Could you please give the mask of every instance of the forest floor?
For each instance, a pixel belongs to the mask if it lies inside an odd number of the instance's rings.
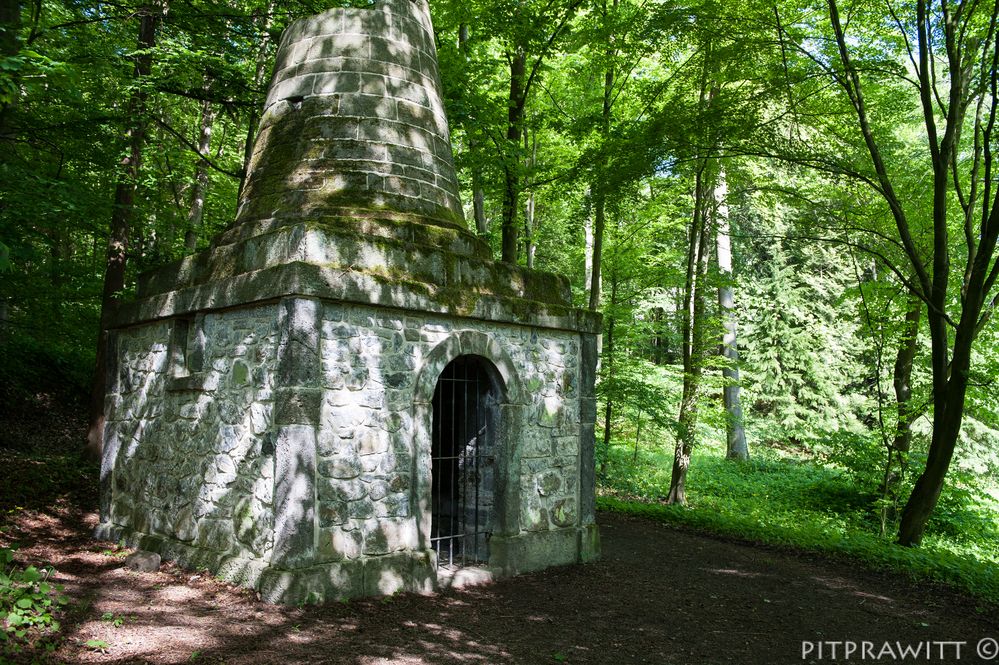
[[[952,591],[828,558],[703,535],[616,513],[599,514],[604,558],[592,564],[562,567],[432,596],[402,595],[315,607],[281,607],[260,603],[252,592],[221,583],[208,574],[182,570],[168,563],[155,573],[136,573],[123,567],[124,551],[114,544],[89,538],[97,520],[93,493],[79,489],[41,506],[33,479],[46,471],[23,456],[0,449],[0,546],[21,545],[16,558],[22,563],[51,564],[70,601],[62,617],[62,639],[50,660],[71,663],[340,663],[356,665],[454,663],[701,664],[732,663],[751,664],[877,662],[989,662],[975,653],[980,641],[999,637],[999,609]],[[832,642],[858,642],[858,652],[851,660],[832,652]],[[899,657],[899,648],[919,649],[924,658]],[[860,658],[864,640],[880,658]],[[964,643],[958,660],[957,645],[929,645],[927,641]],[[983,642],[987,657],[995,642]],[[882,651],[887,643],[894,657]]]

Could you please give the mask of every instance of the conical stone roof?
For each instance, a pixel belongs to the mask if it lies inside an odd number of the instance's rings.
[[[426,0],[391,0],[375,3],[371,8],[335,9],[294,22],[286,31],[281,43],[236,223],[273,218],[307,217],[350,212],[391,211],[432,223],[465,227],[441,90],[433,32]]]
[[[561,277],[492,261],[489,247],[466,229],[441,91],[432,25],[426,0],[378,0],[369,8],[339,8],[293,22],[282,37],[247,179],[235,221],[205,250],[141,276],[136,300],[120,307],[117,325],[244,305],[295,295],[598,333],[599,316],[572,307],[569,283]]]

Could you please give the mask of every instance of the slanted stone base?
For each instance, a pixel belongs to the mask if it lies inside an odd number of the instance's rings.
[[[159,553],[164,561],[172,561],[184,568],[192,570],[210,570],[213,575],[240,586],[255,588],[267,566],[265,562],[228,552],[218,552],[196,547],[174,540],[131,530],[122,526],[101,522],[95,530],[94,538],[124,543],[128,547]]]
[[[591,561],[599,557],[599,537],[596,525],[580,528],[569,528],[533,533],[523,533],[513,536],[494,536],[490,541],[490,568],[497,571],[498,575],[507,576],[536,571],[549,567]]]
[[[401,592],[430,593],[436,589],[432,553],[428,551],[414,551],[333,563],[328,563],[295,570],[282,570],[271,567],[264,570],[256,586],[260,592],[263,600],[273,603],[290,604],[313,604],[364,596],[384,596]]]
[[[578,529],[579,537],[579,563],[586,563],[595,561],[600,558],[601,550],[600,533],[596,524],[589,524]]]
[[[401,592],[430,593],[437,589],[433,551],[403,552],[348,561],[329,563],[291,570],[284,570],[257,560],[221,552],[213,552],[165,538],[132,531],[114,524],[100,523],[94,532],[97,539],[119,541],[130,547],[159,553],[162,557],[190,570],[209,570],[214,576],[237,585],[257,590],[265,602],[291,605],[314,604],[365,596],[384,596]]]
[[[438,570],[436,580],[438,589],[459,589],[487,584],[495,580],[497,576],[491,569],[475,566],[452,569],[442,568]]]
[[[290,605],[315,604],[367,596],[383,596],[403,592],[426,594],[441,590],[485,584],[499,578],[539,570],[553,566],[593,561],[600,556],[599,533],[596,525],[537,533],[524,533],[511,537],[494,536],[490,541],[490,563],[488,567],[471,567],[442,572],[435,569],[434,553],[430,550],[404,552],[287,570],[268,565],[261,561],[222,552],[213,552],[169,539],[133,531],[108,523],[100,523],[95,531],[95,538],[122,542],[130,547],[155,552],[187,569],[211,571],[216,577],[240,586],[256,589],[265,602]]]

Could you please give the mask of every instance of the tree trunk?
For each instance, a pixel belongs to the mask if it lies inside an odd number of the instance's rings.
[[[914,296],[910,296],[908,310],[905,317],[905,327],[902,342],[898,351],[893,371],[893,384],[898,406],[898,420],[893,445],[893,450],[904,455],[910,451],[912,435],[911,425],[921,411],[912,407],[911,400],[911,378],[913,363],[918,347],[918,335],[922,311],[922,301]]]
[[[611,294],[610,307],[606,313],[607,325],[605,339],[605,344],[602,357],[606,368],[606,376],[601,380],[613,385],[615,365],[614,359],[615,329],[614,309],[618,292],[618,283],[616,271],[611,270]],[[605,478],[609,455],[610,444],[612,433],[613,401],[612,393],[608,392],[605,397],[603,440],[604,453],[600,469],[600,476]]]
[[[594,220],[592,234],[591,266],[589,288],[589,299],[588,306],[591,311],[595,311],[599,309],[601,294],[601,273],[603,242],[606,224],[605,205],[605,197],[602,183],[598,183],[592,189],[594,196]]]
[[[255,64],[254,83],[255,89],[264,92],[263,87],[266,81],[269,63],[268,54],[270,43],[270,29],[273,23],[273,16],[275,8],[275,0],[270,0],[267,4],[259,32],[259,47],[257,51]],[[260,117],[260,104],[253,104],[247,123],[247,133],[244,143],[243,162],[237,196],[237,200],[241,200],[253,155],[254,146]]]
[[[489,230],[485,215],[484,200],[484,193],[482,181],[481,167],[476,158],[478,148],[477,143],[471,132],[466,132],[468,141],[468,151],[471,157],[471,173],[473,196],[473,216],[477,235],[486,236]],[[468,54],[469,32],[469,25],[463,22],[459,27],[459,49],[465,54],[466,62],[470,59]]]
[[[594,218],[592,264],[589,286],[590,290],[588,307],[592,312],[599,309],[601,293],[601,271],[603,240],[606,218],[606,172],[608,161],[606,157],[601,157],[600,167],[597,172],[598,182],[591,185],[594,201]],[[609,63],[604,75],[604,82],[601,123],[601,138],[605,143],[610,132],[613,89],[615,78],[615,70],[613,62],[615,52],[613,44],[614,38],[613,32],[608,31],[606,53]],[[602,7],[605,24],[609,24],[608,3],[604,0]],[[612,9],[616,12],[620,0],[613,0]]]
[[[972,345],[982,323],[984,301],[999,275],[993,264],[999,233],[999,200],[991,183],[995,167],[993,146],[999,76],[995,63],[999,57],[999,45],[992,31],[999,17],[999,6],[995,3],[962,5],[958,13],[968,10],[967,17],[959,20],[945,11],[945,20],[938,20],[935,8],[926,0],[915,2],[914,68],[932,170],[932,263],[928,265],[913,235],[902,198],[896,192],[869,119],[861,77],[851,58],[850,45],[841,21],[837,0],[826,0],[843,74],[836,79],[849,98],[877,179],[876,189],[889,205],[902,246],[916,276],[916,287],[927,308],[933,382],[933,431],[925,470],[917,481],[902,514],[898,542],[906,546],[919,545],[941,492],[960,432],[968,384]],[[964,210],[964,234],[967,256],[960,292],[960,316],[948,316],[952,243],[948,240],[953,219],[948,210],[955,195]],[[987,108],[985,123],[980,112],[975,117],[974,167],[967,178],[957,172],[960,136],[970,105],[980,94],[978,109]],[[967,29],[976,19],[990,25],[986,50],[978,57],[972,54],[982,46],[981,36]],[[968,182],[971,194],[951,190],[951,182],[959,189],[962,181]],[[937,54],[933,44],[939,40],[947,49]],[[947,103],[942,102],[940,86],[945,83]],[[986,14],[971,18],[978,7]],[[977,187],[984,185],[983,195],[976,196]]]
[[[727,185],[723,171],[719,176],[715,191],[717,234],[717,259],[721,282],[718,289],[719,306],[724,332],[720,351],[725,360],[723,367],[723,399],[726,412],[727,459],[748,460],[749,454],[741,406],[739,360],[737,337],[737,317],[734,305],[732,259],[730,225],[727,201]]]
[[[525,208],[525,237],[526,265],[527,269],[533,269],[536,252],[535,223],[536,201],[535,192],[531,189],[530,176],[535,166],[537,154],[537,132],[529,133],[525,129],[524,136],[525,152],[528,156],[526,165],[525,188],[529,190]]]
[[[532,190],[528,195],[528,198],[525,207],[525,234],[526,256],[526,267],[529,269],[534,269],[534,265],[537,246],[536,247],[534,231],[536,202],[535,204],[535,194]]]
[[[699,155],[695,176],[693,213],[690,226],[683,299],[682,326],[683,389],[678,420],[678,432],[667,503],[686,505],[685,483],[696,438],[699,393],[706,349],[704,345],[706,280],[709,258],[709,220],[715,194],[714,190],[719,174],[710,151]],[[706,44],[700,80],[699,107],[701,113],[706,115],[719,91],[719,84],[711,80],[713,73],[712,42]],[[705,146],[713,145],[711,126],[700,120],[703,115],[699,119],[696,131]]]
[[[504,190],[502,208],[501,243],[501,261],[516,264],[518,251],[518,229],[516,221],[520,191],[518,178],[520,141],[527,102],[535,76],[548,53],[549,49],[568,24],[571,18],[582,4],[582,0],[571,0],[559,24],[549,37],[546,46],[532,64],[530,76],[528,74],[526,49],[523,43],[517,45],[513,53],[508,55],[510,59],[510,90],[508,100],[508,119],[505,149],[501,150],[502,164],[504,172]],[[525,4],[522,0],[516,4],[514,20],[524,20],[522,13]]]
[[[686,275],[684,291],[684,308],[682,329],[683,339],[683,364],[684,374],[681,404],[678,419],[678,433],[667,504],[686,505],[685,483],[696,438],[699,393],[704,361],[704,335],[705,287],[708,253],[707,213],[708,199],[713,189],[708,182],[706,159],[702,161],[695,178],[694,199],[694,210],[689,237]]]
[[[18,39],[21,21],[21,9],[19,1],[5,0],[0,3],[0,58],[15,56],[19,51],[19,43]],[[13,102],[0,104],[0,166],[6,162],[13,151],[15,138],[10,119]],[[9,324],[9,305],[6,299],[0,297],[0,342],[5,341]],[[0,244],[0,270],[2,270],[6,257],[6,250],[4,245]],[[0,216],[5,207],[0,200]]]
[[[999,199],[988,181],[993,177],[995,157],[991,149],[997,103],[995,92],[999,85],[999,74],[995,65],[999,57],[999,42],[995,41],[981,59],[980,72],[974,72],[965,62],[968,52],[980,47],[977,41],[966,37],[958,21],[946,21],[942,26],[947,43],[950,98],[942,138],[937,139],[936,116],[939,107],[933,97],[937,80],[931,66],[930,32],[938,28],[927,12],[927,3],[917,2],[920,96],[930,143],[933,171],[933,260],[928,287],[924,287],[931,344],[931,359],[933,374],[933,432],[924,473],[918,479],[903,511],[899,531],[899,543],[906,546],[918,546],[940,496],[961,429],[968,385],[973,342],[979,331],[985,299],[999,273],[993,263],[999,232]],[[948,207],[953,197],[949,187],[956,166],[960,132],[966,117],[967,108],[960,96],[978,77],[988,85],[989,120],[983,125],[979,116],[974,130],[982,135],[984,169],[982,178],[986,194],[980,198],[980,212],[972,195],[966,211],[965,236],[969,250],[961,291],[960,316],[953,331],[944,314],[947,310],[951,254]],[[990,3],[986,12],[993,27],[999,19],[999,5]],[[842,35],[838,34],[841,53],[845,51]],[[970,223],[980,213],[978,224]],[[831,9],[835,12],[835,2],[830,0]]]
[[[955,331],[949,370],[934,368],[934,419],[933,432],[925,469],[917,481],[902,514],[898,542],[907,547],[920,545],[928,521],[939,499],[960,432],[968,383],[972,347],[984,293],[979,282],[984,280],[984,269],[981,280],[973,279],[966,292],[964,311]],[[946,350],[948,335],[947,325],[940,314],[931,310],[929,314],[932,346]],[[979,304],[974,306],[976,298]]]
[[[526,53],[521,49],[514,54],[510,63],[510,85],[507,136],[507,144],[515,153],[504,158],[504,194],[502,210],[502,262],[517,263],[518,245],[516,219],[520,190],[520,183],[517,171],[519,160],[516,156],[519,149],[523,125],[526,97],[524,88],[526,69]]]
[[[167,7],[163,5],[145,5],[139,12],[140,21],[134,72],[135,86],[129,100],[127,120],[130,124],[125,134],[129,152],[120,164],[111,218],[101,301],[100,328],[96,353],[95,373],[92,386],[87,448],[95,457],[101,454],[105,414],[104,407],[107,377],[108,330],[121,292],[125,285],[130,227],[134,211],[134,201],[147,125],[146,114],[147,93],[141,81],[150,75],[152,64],[151,50],[155,43],[156,26]]]
[[[211,102],[206,99],[201,102],[200,127],[198,145],[198,153],[201,158],[197,161],[191,192],[191,203],[189,211],[185,236],[185,250],[190,253],[196,250],[203,219],[206,192],[208,184],[208,162],[206,161],[210,154],[210,146],[214,116]]]
[[[911,404],[911,378],[913,362],[918,349],[918,335],[923,303],[917,296],[910,294],[902,334],[893,369],[893,384],[897,406],[897,418],[894,436],[888,451],[884,478],[882,484],[882,493],[886,503],[883,513],[883,525],[895,519],[899,488],[904,479],[912,436],[912,424],[922,411]]]
[[[584,283],[587,289],[592,289],[594,238],[593,220],[592,211],[588,205],[584,222],[584,269],[585,273],[584,278]],[[590,193],[592,199],[592,189]]]
[[[13,0],[3,0],[0,4],[0,57],[10,57],[16,55],[19,51],[19,43],[18,39],[21,23],[21,9],[20,2]],[[9,122],[9,113],[13,102],[0,103],[0,141],[6,142],[11,140]],[[5,154],[0,159],[5,159],[9,147],[3,146],[1,151]]]
[[[481,170],[478,166],[474,166],[472,174],[473,194],[473,214],[477,233],[481,236],[488,235],[489,227],[486,218],[484,205],[485,197],[482,183]],[[470,151],[473,145],[470,141]]]
[[[634,444],[632,464],[637,464],[643,419],[643,412],[640,408],[639,410]]]

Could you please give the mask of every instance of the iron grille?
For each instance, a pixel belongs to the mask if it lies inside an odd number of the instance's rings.
[[[481,360],[472,356],[462,356],[450,363],[439,377],[433,401],[432,458],[432,511],[431,544],[440,567],[456,567],[488,561],[488,541],[491,534],[490,520],[493,504],[494,459],[488,413],[491,385]]]

